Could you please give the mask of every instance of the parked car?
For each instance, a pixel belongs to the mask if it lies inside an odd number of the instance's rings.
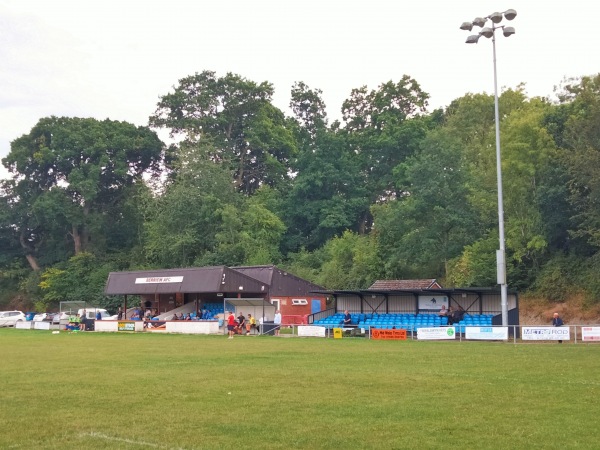
[[[19,311],[4,311],[0,313],[0,327],[4,327],[15,326],[16,323],[22,321],[26,321],[26,316],[23,312]]]
[[[51,321],[52,317],[52,314],[46,313],[37,313],[39,314],[35,314],[32,320],[36,322],[47,321]]]
[[[53,323],[57,324],[60,323],[61,320],[68,320],[71,315],[65,312],[59,312],[61,313],[56,313],[54,314],[52,319]]]
[[[112,319],[116,320],[116,316],[111,316],[106,309],[93,307],[90,307],[85,309],[78,309],[78,313],[83,317],[85,313],[85,318],[94,320],[97,316],[97,313],[100,313],[102,319],[105,320],[112,320]]]

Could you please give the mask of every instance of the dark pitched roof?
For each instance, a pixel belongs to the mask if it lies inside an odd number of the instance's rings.
[[[324,289],[320,286],[298,277],[288,272],[273,265],[263,265],[261,266],[249,266],[231,267],[235,270],[269,285],[269,293],[271,297],[276,296],[306,296],[311,292]]]
[[[271,286],[272,282],[273,272],[275,266],[269,265],[262,265],[258,266],[244,266],[230,267],[233,269],[245,275],[260,281],[270,286]]]
[[[110,272],[105,288],[105,294],[110,295],[173,293],[179,292],[188,293],[241,292],[259,294],[265,294],[269,291],[267,284],[224,266],[178,269],[166,269],[142,271],[118,272]]]
[[[434,279],[416,279],[414,280],[377,280],[367,289],[372,290],[378,290],[383,291],[392,290],[415,289],[440,289],[443,287]]]
[[[135,295],[169,293],[236,293],[255,294],[275,296],[306,296],[314,291],[323,289],[322,287],[293,275],[272,265],[259,266],[231,267],[222,266],[194,268],[149,270],[145,271],[111,272],[108,277],[105,288],[105,295]]]

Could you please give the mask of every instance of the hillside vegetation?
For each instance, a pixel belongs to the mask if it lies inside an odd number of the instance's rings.
[[[197,266],[274,264],[327,288],[366,288],[376,279],[436,278],[446,287],[492,286],[496,284],[496,250],[499,246],[494,106],[493,95],[469,92],[442,110],[427,111],[429,95],[408,74],[374,88],[356,87],[342,105],[340,120],[329,121],[321,90],[296,82],[290,93],[291,117],[272,104],[273,87],[268,81],[256,82],[232,73],[221,76],[205,70],[180,79],[171,92],[162,94],[146,127],[123,122],[72,117],[43,117],[28,133],[12,141],[9,155],[1,161],[14,177],[0,185],[0,305],[18,305],[39,310],[56,307],[60,300],[85,300],[111,308],[121,299],[104,297],[103,288],[109,271]],[[600,300],[600,208],[600,74],[562,82],[555,99],[528,97],[524,85],[502,91],[499,98],[508,286],[528,296],[562,304],[577,294],[578,304],[590,308]],[[167,145],[157,137],[157,130],[169,131],[178,143]]]
[[[531,296],[526,296],[520,299],[519,307],[520,325],[547,325],[551,324],[553,313],[557,311],[567,325],[600,325],[600,305],[596,303],[592,305],[586,304],[583,300],[581,295],[569,297],[565,302],[550,302],[546,299],[538,298]]]

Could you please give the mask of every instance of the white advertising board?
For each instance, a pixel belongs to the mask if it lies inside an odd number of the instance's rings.
[[[298,326],[298,336],[303,337],[326,337],[326,331],[325,327],[317,326]]]
[[[219,332],[218,321],[166,321],[166,332],[171,333],[196,334],[218,334]]]
[[[465,329],[465,338],[469,340],[508,340],[508,327],[474,326],[476,327],[467,326]]]
[[[570,327],[561,327],[541,326],[539,327],[522,327],[522,332],[521,334],[522,340],[570,340]]]
[[[430,328],[418,328],[417,333],[417,339],[422,340],[454,340],[456,335],[454,327],[432,327]]]
[[[124,331],[132,328],[132,331],[141,332],[144,330],[142,321],[128,321],[106,320],[99,320],[95,322],[95,328],[94,328],[96,332],[113,332]],[[126,323],[131,325],[129,326],[125,326]]]
[[[419,295],[418,300],[419,310],[440,310],[443,304],[448,310],[448,297],[441,294],[439,295]]]
[[[34,322],[34,329],[45,330],[58,330],[60,325],[51,323],[51,322],[40,321],[38,322]]]
[[[582,340],[585,341],[600,341],[600,327],[582,327]]]

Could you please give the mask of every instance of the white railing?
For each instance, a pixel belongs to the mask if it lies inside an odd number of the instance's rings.
[[[422,333],[439,331],[439,329],[454,329],[454,336],[447,339],[459,341],[506,341],[515,343],[528,343],[559,342],[579,344],[600,343],[600,324],[571,324],[560,327],[554,327],[550,325],[522,325],[496,326],[468,326],[464,325],[460,326],[428,327],[422,326],[406,329],[406,339],[420,340],[419,329],[424,329]],[[364,328],[354,327],[349,328],[337,327],[324,327],[320,325],[292,325],[283,325],[279,335],[286,336],[299,336],[299,327],[325,328],[324,337],[329,338],[334,338],[334,328],[342,328],[342,337],[360,337],[372,339],[371,329],[377,329],[377,327]],[[428,338],[435,340],[435,336]],[[320,334],[315,332],[315,336]],[[305,332],[301,333],[306,336]]]

